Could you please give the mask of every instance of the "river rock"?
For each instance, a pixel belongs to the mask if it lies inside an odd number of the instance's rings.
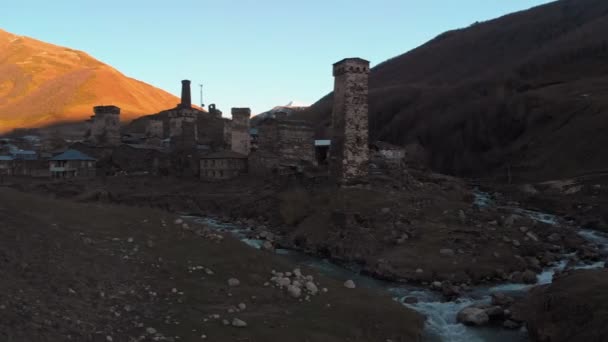
[[[503,322],[503,326],[504,328],[513,330],[518,329],[521,327],[521,324],[512,320],[507,320]]]
[[[508,296],[503,293],[492,293],[491,297],[492,299],[491,301],[492,305],[499,306],[507,306],[513,303],[514,301],[513,297]]]
[[[532,271],[530,270],[526,270],[522,275],[522,282],[526,284],[534,284],[537,282],[537,278],[536,274]]]
[[[479,308],[473,307],[467,307],[459,311],[457,315],[457,321],[461,323],[466,325],[481,326],[486,325],[489,321],[489,317],[485,310]]]
[[[273,242],[268,241],[264,241],[261,247],[261,249],[266,251],[273,252],[275,251],[275,249],[272,243]]]

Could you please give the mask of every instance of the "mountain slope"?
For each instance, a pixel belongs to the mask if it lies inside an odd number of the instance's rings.
[[[370,125],[372,138],[399,144],[420,143],[429,152],[432,167],[443,172],[469,176],[493,176],[506,178],[506,168],[516,177],[539,179],[568,176],[608,168],[604,146],[608,146],[608,135],[603,133],[608,126],[608,35],[608,3],[604,0],[562,0],[482,23],[476,23],[467,28],[447,32],[418,48],[376,66],[370,73]],[[327,135],[333,98],[330,93],[302,115],[319,123],[319,135]]]
[[[83,120],[92,115],[92,107],[96,105],[113,104],[121,107],[124,120],[129,120],[139,115],[152,113],[175,106],[180,100],[169,93],[137,80],[127,77],[108,65],[94,59],[86,53],[46,43],[31,38],[19,36],[0,30],[0,133],[16,127],[33,127],[66,121]]]

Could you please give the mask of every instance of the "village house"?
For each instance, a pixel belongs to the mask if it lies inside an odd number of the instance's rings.
[[[96,175],[96,160],[93,158],[76,150],[71,149],[50,159],[50,164],[49,168],[52,178],[58,178],[87,177],[92,177]]]
[[[248,161],[246,155],[232,151],[220,151],[203,156],[200,160],[200,178],[206,180],[214,180],[231,179],[243,174],[247,173]]]

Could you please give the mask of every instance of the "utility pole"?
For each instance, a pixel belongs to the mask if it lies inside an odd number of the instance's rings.
[[[203,97],[203,84],[199,84],[200,88],[200,98],[201,108],[204,108]]]

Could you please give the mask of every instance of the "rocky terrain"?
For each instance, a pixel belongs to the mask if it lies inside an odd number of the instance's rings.
[[[608,330],[605,323],[608,318],[608,295],[605,290],[608,285],[608,270],[604,269],[597,270],[583,270],[568,272],[562,275],[551,285],[536,288],[532,292],[529,301],[524,305],[523,310],[528,329],[532,337],[538,342],[555,342],[578,341],[598,342],[608,340]]]
[[[387,297],[321,276],[315,272],[292,264],[277,256],[252,249],[233,239],[198,225],[190,224],[170,213],[156,209],[127,207],[98,203],[81,204],[57,199],[52,200],[0,187],[0,340],[7,341],[260,341],[419,341],[423,319]]]
[[[508,282],[535,282],[537,273],[558,260],[562,255],[577,252],[572,259],[591,262],[601,260],[600,250],[586,242],[572,225],[552,217],[539,220],[531,217],[535,213],[518,210],[498,194],[493,199],[494,205],[484,205],[469,185],[458,179],[436,174],[412,171],[406,183],[380,182],[364,187],[338,189],[328,185],[307,186],[303,183],[283,184],[245,179],[223,183],[204,183],[140,177],[115,177],[93,182],[17,182],[11,185],[21,190],[87,202],[117,203],[135,206],[157,207],[176,213],[184,213],[215,218],[220,221],[240,224],[251,228],[254,236],[271,233],[270,248],[287,247],[330,259],[347,266],[357,268],[378,278],[433,287],[449,298],[457,297],[460,292],[475,284]]]

